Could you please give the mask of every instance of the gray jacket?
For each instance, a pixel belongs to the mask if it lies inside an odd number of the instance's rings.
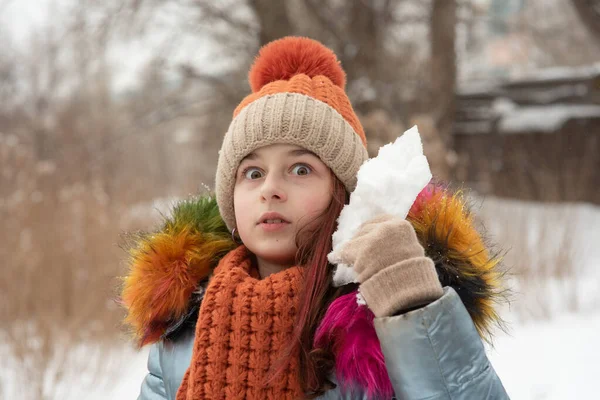
[[[463,400],[508,399],[507,393],[487,357],[480,337],[469,314],[455,290],[450,287],[444,287],[444,295],[438,300],[422,308],[401,315],[375,319],[374,324],[381,346],[387,368],[397,399],[416,400]],[[142,384],[139,400],[174,400],[179,386],[191,360],[195,331],[194,326],[187,326],[174,340],[164,339],[151,346],[148,362],[148,373]],[[320,399],[365,399],[366,395],[361,393],[343,394],[338,387],[325,393]]]

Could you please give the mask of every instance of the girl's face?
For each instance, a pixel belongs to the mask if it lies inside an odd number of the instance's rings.
[[[328,207],[332,198],[332,172],[316,155],[298,146],[283,144],[274,144],[257,149],[242,160],[237,170],[234,194],[234,205],[237,229],[245,246],[261,260],[284,266],[293,266],[297,249],[295,241],[296,233],[308,224],[319,224],[318,216]]]

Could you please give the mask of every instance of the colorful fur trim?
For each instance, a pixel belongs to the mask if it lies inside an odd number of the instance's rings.
[[[434,260],[442,286],[450,286],[454,288],[465,305],[479,333],[484,340],[491,342],[491,326],[495,324],[501,326],[501,320],[492,306],[504,293],[500,285],[502,274],[499,270],[499,259],[490,255],[474,225],[473,218],[469,212],[466,201],[461,192],[453,193],[439,186],[429,185],[419,195],[410,211],[407,219],[412,223],[427,255]],[[332,301],[315,335],[315,348],[332,348],[335,354],[337,379],[342,389],[347,391],[355,387],[366,388],[369,398],[390,399],[393,389],[385,366],[384,359],[373,323],[374,314],[367,307],[356,304],[356,291]]]
[[[508,292],[503,286],[503,277],[505,273],[500,267],[500,257],[496,254],[491,254],[483,238],[476,228],[474,218],[469,209],[468,202],[461,191],[453,192],[441,186],[430,184],[420,193],[412,207],[407,218],[412,224],[422,245],[424,246],[426,255],[434,261],[442,285],[454,288],[460,297],[471,317],[482,339],[491,343],[493,327],[503,328],[503,324],[493,305],[506,301]]]
[[[161,229],[154,233],[138,233],[129,235],[127,239],[133,246],[129,248],[129,275],[124,277],[120,302],[128,311],[124,322],[131,326],[134,337],[140,347],[157,341],[169,326],[186,314],[191,296],[200,281],[208,276],[221,258],[236,246],[220,215],[216,201],[210,196],[181,201],[174,208],[171,218],[166,219]]]

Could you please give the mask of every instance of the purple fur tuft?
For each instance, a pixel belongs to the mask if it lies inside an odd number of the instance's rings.
[[[335,354],[335,360],[336,376],[341,388],[345,392],[357,387],[364,388],[369,398],[382,398],[389,399],[393,397],[393,388],[388,375],[380,345],[373,323],[374,315],[368,307],[357,304],[356,291],[349,294],[341,296],[331,303],[315,335],[314,348],[325,348],[329,343]]]

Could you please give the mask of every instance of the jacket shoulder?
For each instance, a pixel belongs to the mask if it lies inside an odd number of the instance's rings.
[[[156,381],[153,386],[162,388],[164,396],[158,398],[176,399],[178,390],[183,380],[185,374],[191,362],[195,335],[195,330],[193,326],[182,325],[179,329],[177,335],[172,337],[164,338],[149,346],[150,352],[148,362],[149,372],[148,376],[157,378],[151,378],[149,383]],[[154,397],[141,397],[144,399],[154,399]],[[143,393],[146,380],[141,388]],[[150,368],[154,365],[154,371]]]
[[[381,346],[388,374],[397,397],[404,399],[440,399],[444,398],[461,399],[508,399],[505,389],[488,359],[482,342],[471,318],[458,295],[452,287],[444,287],[444,296],[422,308],[396,316],[376,318],[374,323]]]

